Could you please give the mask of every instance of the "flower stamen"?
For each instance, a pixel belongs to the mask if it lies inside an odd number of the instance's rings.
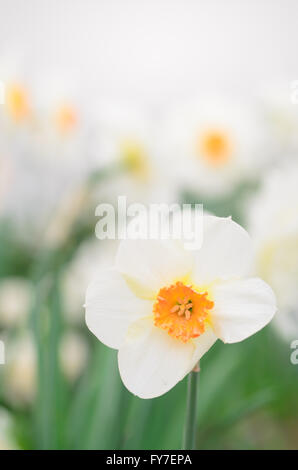
[[[196,292],[191,286],[187,286],[180,282],[177,283],[168,287],[165,287],[160,290],[153,308],[154,318],[154,325],[166,330],[170,335],[185,342],[192,338],[200,336],[205,330],[205,323],[208,317],[208,310],[213,308],[214,303],[208,299],[208,292]]]

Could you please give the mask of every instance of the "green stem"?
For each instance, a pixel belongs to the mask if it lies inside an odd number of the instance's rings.
[[[188,376],[187,395],[187,400],[186,417],[184,430],[183,441],[183,450],[191,450],[195,449],[196,439],[197,410],[197,396],[198,390],[199,372],[191,371]]]

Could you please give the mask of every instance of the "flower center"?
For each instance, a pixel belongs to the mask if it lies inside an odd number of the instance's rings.
[[[202,134],[199,139],[198,144],[198,149],[199,155],[203,157],[207,163],[213,166],[221,166],[228,162],[232,155],[232,144],[228,135],[224,131],[216,130],[209,130]]]
[[[145,150],[141,144],[134,140],[127,139],[120,143],[122,144],[120,146],[121,159],[125,167],[135,175],[138,179],[143,180],[147,180],[149,175],[148,160]]]
[[[208,321],[209,310],[213,308],[214,303],[208,299],[208,292],[200,293],[193,290],[191,286],[186,286],[181,282],[177,282],[176,284],[160,289],[156,301],[153,306],[154,322],[155,326],[165,329],[170,335],[185,342],[191,339],[200,336],[205,330],[205,322]]]
[[[12,118],[16,121],[20,121],[24,119],[29,115],[30,111],[29,107],[28,98],[26,91],[23,87],[17,84],[12,84],[7,87],[6,94],[6,103],[8,111]]]
[[[55,113],[54,118],[55,123],[58,130],[61,134],[67,134],[73,131],[77,124],[77,115],[76,110],[71,106],[66,104],[61,106],[57,109]]]

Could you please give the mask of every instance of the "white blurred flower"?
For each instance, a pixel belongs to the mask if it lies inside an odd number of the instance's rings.
[[[22,278],[12,277],[10,278],[5,278],[0,281],[0,325],[3,327],[10,327],[21,324],[28,314],[31,305],[32,297],[32,285],[29,281]]]
[[[173,196],[173,190],[168,179],[164,177],[163,170],[164,168],[157,157],[155,127],[149,113],[127,104],[101,103],[98,107],[97,118],[98,141],[95,147],[95,166],[108,167],[112,165],[120,170],[118,174],[112,177],[98,194],[98,198],[102,195],[114,199],[119,195],[126,195],[129,202],[135,201],[158,202],[168,202]]]
[[[17,449],[17,445],[14,438],[13,439],[12,428],[12,417],[9,412],[5,409],[4,408],[0,408],[0,450],[13,450]]]
[[[206,99],[195,100],[173,110],[165,123],[163,130],[164,135],[162,149],[169,173],[174,178],[179,189],[189,190],[209,196],[217,196],[231,192],[240,182],[254,178],[257,172],[264,163],[262,130],[252,109],[232,101],[214,98]]]
[[[88,207],[89,195],[87,185],[80,185],[67,192],[62,198],[54,213],[48,222],[48,225],[43,238],[43,246],[54,248],[61,246],[71,236],[71,232],[81,213]]]
[[[86,289],[91,280],[97,271],[110,265],[116,252],[117,245],[115,241],[111,240],[101,241],[94,239],[95,240],[85,242],[80,246],[75,256],[71,262],[66,268],[62,282],[62,293],[64,301],[64,312],[69,322],[79,322],[83,319],[84,313],[83,307]]]
[[[37,367],[37,359],[35,346],[31,337],[29,334],[25,334],[10,343],[7,344],[6,353],[6,362],[4,372],[4,390],[8,400],[16,405],[22,405],[32,403],[35,397],[36,393]]]
[[[4,86],[4,102],[0,107],[0,113],[2,125],[6,131],[10,131],[14,128],[20,132],[20,127],[23,126],[32,125],[34,117],[33,110],[33,100],[28,72],[22,60],[16,56],[11,55],[6,57],[1,57],[0,68],[0,79]]]
[[[79,377],[83,370],[87,362],[88,356],[88,346],[86,341],[82,335],[78,333],[69,331],[65,334],[63,338],[60,346],[59,355],[62,369],[65,375],[69,381],[73,382]]]
[[[16,225],[18,233],[28,242],[34,243],[46,233],[48,226],[58,210],[65,195],[72,194],[91,171],[91,160],[87,158],[90,153],[88,132],[91,126],[83,109],[81,93],[79,87],[74,85],[73,77],[67,79],[63,74],[55,76],[49,71],[47,81],[38,76],[37,84],[34,88],[34,123],[26,135],[26,139],[22,139],[13,149],[13,159],[15,164],[14,185],[18,190],[12,192],[8,204],[8,212]]]
[[[267,127],[268,140],[270,147],[269,149],[273,154],[276,159],[283,160],[292,158],[297,154],[298,148],[298,82],[288,82],[267,86],[265,91],[261,92],[260,101],[260,111],[264,117],[264,121]]]
[[[62,71],[60,74],[51,71],[47,74],[47,78],[41,78],[36,91],[37,111],[37,116],[39,123],[38,132],[36,138],[37,149],[36,147],[37,158],[44,160],[44,164],[51,169],[56,169],[56,173],[60,173],[66,170],[70,172],[72,176],[76,173],[86,172],[88,168],[88,149],[87,120],[83,105],[83,98],[79,84],[74,80],[75,74],[66,73]]]
[[[298,293],[297,288],[298,276],[298,167],[296,163],[293,165],[287,165],[282,168],[276,169],[267,175],[262,188],[251,203],[248,219],[249,229],[255,243],[257,273],[268,282],[276,292],[279,310],[279,314],[275,318],[278,330],[286,336],[291,338],[298,334]]]
[[[86,298],[86,322],[90,330],[107,346],[118,349],[118,361],[121,378],[130,391],[142,398],[152,398],[164,394],[186,376],[218,338],[228,343],[241,341],[263,328],[272,318],[276,310],[274,294],[269,286],[260,279],[247,277],[252,256],[251,240],[245,230],[229,218],[218,218],[214,216],[204,216],[202,248],[196,251],[187,251],[179,240],[125,240],[120,243],[114,268],[103,270],[88,287]]]

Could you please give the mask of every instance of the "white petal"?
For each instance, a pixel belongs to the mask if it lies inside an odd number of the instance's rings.
[[[217,340],[218,338],[215,334],[212,328],[208,327],[205,332],[197,338],[193,340],[194,343],[196,347],[196,349],[192,366],[190,370],[194,367],[203,356],[213,345]]]
[[[120,243],[116,259],[116,265],[118,270],[134,282],[136,286],[140,287],[139,294],[152,299],[162,287],[169,285],[189,274],[192,268],[192,258],[190,253],[183,249],[183,245],[180,241],[170,240],[131,240],[127,239]]]
[[[275,296],[271,288],[265,282],[258,278],[249,278],[251,279],[222,282],[213,288],[213,296],[214,306],[211,319],[213,328],[218,337],[227,343],[232,343],[241,341],[263,328],[266,324],[270,322],[276,312],[276,301]]]
[[[142,398],[153,398],[162,395],[168,391],[187,375],[191,370],[199,359],[214,342],[216,339],[213,334],[205,333],[197,340],[184,343],[177,339],[172,338],[166,331],[154,326],[151,319],[142,319],[131,326],[125,342],[119,351],[118,356],[119,369],[122,380],[126,387],[134,394]]]
[[[252,242],[247,232],[230,218],[221,218],[208,215],[203,218],[203,243],[201,248],[197,251],[196,255],[194,271],[194,279],[196,284],[200,285],[208,283],[218,279],[228,279],[242,276],[247,274],[252,258]]]
[[[127,285],[126,281],[122,278],[121,274],[114,269],[107,269],[99,273],[96,278],[88,287],[86,295],[86,322],[88,327],[99,340],[110,347],[118,349],[122,343],[129,325],[139,318],[152,314],[152,302],[137,298]]]

